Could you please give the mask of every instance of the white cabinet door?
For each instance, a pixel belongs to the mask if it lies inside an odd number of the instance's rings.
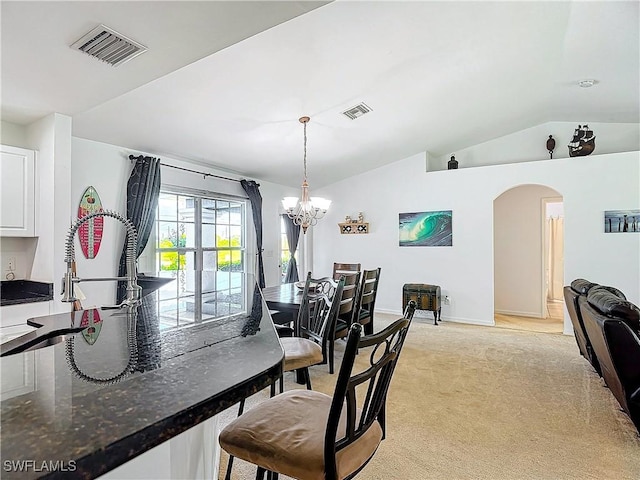
[[[3,357],[0,373],[3,380],[3,386],[0,398],[1,401],[20,395],[34,391],[36,387],[36,379],[35,352],[31,351]],[[12,339],[23,335],[35,329],[26,325],[15,326],[0,328],[0,344]]]
[[[218,442],[218,437],[220,430],[220,416],[216,415],[176,436],[145,452],[126,463],[103,475],[98,477],[98,480],[196,480],[219,479],[219,472],[220,448]]]
[[[9,305],[0,307],[0,327],[18,326],[16,325],[26,326],[28,318],[50,315],[50,307],[52,302],[47,301],[45,302],[37,302],[14,305]]]
[[[27,237],[32,237],[36,235],[35,222],[35,210],[36,206],[35,197],[35,151],[3,145],[0,152],[0,236]]]

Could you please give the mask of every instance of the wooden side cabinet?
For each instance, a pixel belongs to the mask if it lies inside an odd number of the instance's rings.
[[[0,236],[25,237],[36,237],[35,219],[36,205],[36,184],[35,151],[16,147],[2,145],[0,151]]]

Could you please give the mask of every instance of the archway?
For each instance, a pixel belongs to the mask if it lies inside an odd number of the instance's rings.
[[[497,327],[517,328],[554,333],[563,333],[563,309],[562,297],[563,265],[563,221],[562,194],[547,186],[531,184],[514,186],[494,199],[494,319]]]

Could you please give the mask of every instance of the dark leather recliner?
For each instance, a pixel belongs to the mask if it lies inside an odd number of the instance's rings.
[[[623,411],[628,414],[640,433],[640,309],[632,303],[625,300],[623,295],[616,288],[596,286],[591,288],[586,296],[580,296],[578,300],[587,334],[600,365],[603,379],[619,403]]]
[[[602,376],[600,366],[597,358],[593,351],[591,343],[588,337],[578,303],[578,299],[581,295],[586,296],[588,292],[592,287],[598,285],[583,279],[577,279],[571,282],[570,286],[564,286],[564,292],[565,304],[570,318],[573,325],[574,335],[581,355],[588,360],[599,375]]]

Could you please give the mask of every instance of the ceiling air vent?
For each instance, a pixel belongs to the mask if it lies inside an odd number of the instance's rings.
[[[86,34],[72,45],[71,48],[77,49],[113,66],[118,66],[147,51],[146,47],[126,37],[103,25],[100,25]]]
[[[346,116],[352,120],[355,120],[363,115],[372,111],[372,109],[365,104],[361,103],[357,105],[348,109],[342,113]]]

